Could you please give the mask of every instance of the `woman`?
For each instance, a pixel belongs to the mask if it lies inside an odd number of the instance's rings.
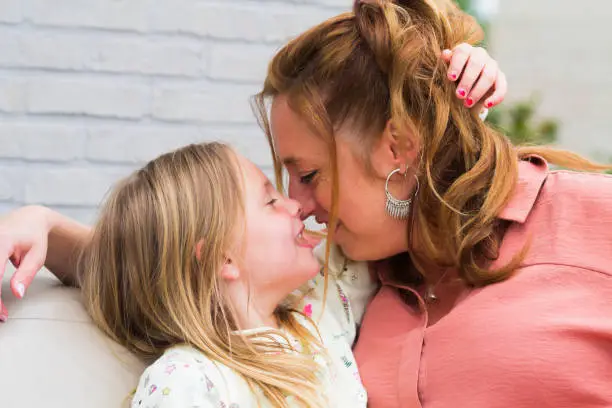
[[[605,170],[573,154],[543,148],[515,149],[505,137],[486,125],[452,98],[455,91],[444,79],[443,68],[435,57],[440,49],[472,39],[473,28],[456,9],[440,10],[426,0],[357,2],[353,14],[340,16],[311,29],[280,50],[271,62],[264,88],[257,100],[261,120],[266,130],[279,172],[283,164],[289,173],[289,194],[301,202],[306,213],[329,225],[330,235],[350,260],[373,262],[383,286],[366,310],[355,352],[371,407],[612,407],[612,210],[612,177],[597,174],[550,172],[544,159],[561,166],[585,170]]]
[[[258,99],[263,126],[268,133],[279,173],[281,164],[289,171],[289,194],[302,203],[304,217],[312,216],[329,226],[330,235],[350,260],[348,269],[368,261],[383,283],[367,310],[355,351],[372,407],[483,407],[611,406],[609,381],[612,371],[610,314],[612,236],[605,224],[610,222],[611,179],[598,175],[549,172],[542,156],[555,164],[584,169],[600,169],[575,155],[544,149],[518,150],[455,99],[457,90],[446,81],[447,73],[437,57],[442,49],[477,39],[472,23],[450,5],[414,0],[393,2],[357,2],[352,13],[343,14],[309,30],[281,49],[272,61],[264,89]],[[23,212],[14,214],[5,224],[13,247],[21,248],[17,261],[34,244],[45,243],[50,228],[48,266],[57,271],[68,271],[70,250],[87,241],[87,230],[40,214],[30,227]],[[28,237],[19,241],[20,231]]]

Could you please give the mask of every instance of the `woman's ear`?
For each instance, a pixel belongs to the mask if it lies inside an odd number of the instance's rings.
[[[416,140],[411,133],[396,126],[389,120],[386,125],[380,138],[372,153],[372,161],[375,169],[382,174],[387,174],[396,169],[399,168],[402,174],[406,173],[407,168],[414,164],[418,153]]]

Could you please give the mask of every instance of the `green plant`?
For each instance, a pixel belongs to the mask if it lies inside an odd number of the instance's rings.
[[[469,13],[471,13],[472,12],[471,7],[471,0],[456,0],[456,2],[461,9]]]
[[[536,107],[537,103],[535,99],[531,99],[517,102],[509,106],[502,105],[490,111],[487,121],[498,128],[510,138],[515,145],[528,144],[551,144],[556,142],[558,137],[559,125],[557,120],[548,118],[536,121]]]
[[[521,101],[509,106],[502,105],[490,111],[486,121],[499,129],[516,145],[534,145],[553,144],[557,141],[559,128],[559,124],[556,120],[548,118],[537,122],[535,120],[536,102],[533,98],[525,101]],[[612,157],[607,162],[612,164]],[[598,162],[602,163],[606,161],[599,159]],[[605,172],[612,175],[612,170]]]

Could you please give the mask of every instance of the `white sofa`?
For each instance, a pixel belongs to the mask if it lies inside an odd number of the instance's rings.
[[[30,287],[24,299],[19,301],[10,293],[9,280],[12,275],[12,269],[8,269],[2,283],[2,297],[9,311],[9,321],[0,325],[0,407],[5,408],[107,408],[127,406],[127,396],[136,385],[144,366],[138,359],[103,335],[92,323],[81,304],[78,289],[64,287],[46,270],[41,271]]]

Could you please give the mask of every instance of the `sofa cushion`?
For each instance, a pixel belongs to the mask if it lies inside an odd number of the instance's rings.
[[[46,270],[41,271],[28,290],[23,300],[15,299],[9,287],[9,280],[13,272],[9,269],[2,283],[2,295],[9,312],[9,320],[0,326],[0,386],[3,391],[0,395],[0,407],[28,407],[66,408],[79,407],[104,408],[126,406],[130,392],[135,388],[144,366],[137,358],[101,333],[92,323],[80,301],[79,290],[64,286]]]

